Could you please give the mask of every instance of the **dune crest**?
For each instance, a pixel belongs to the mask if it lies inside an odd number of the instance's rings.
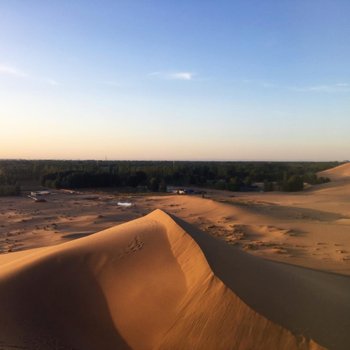
[[[83,350],[104,349],[272,349],[288,350],[297,349],[323,349],[318,344],[303,337],[303,331],[296,335],[268,319],[250,307],[214,274],[200,246],[190,234],[170,216],[159,209],[144,217],[103,231],[91,236],[55,246],[13,255],[13,259],[8,258],[0,266],[0,346],[5,349],[20,347],[24,349],[79,349]]]

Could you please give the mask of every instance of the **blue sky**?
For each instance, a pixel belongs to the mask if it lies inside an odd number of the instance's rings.
[[[138,159],[233,160],[341,160],[349,158],[350,102],[350,2],[333,0],[273,1],[76,1],[32,1],[0,0],[0,158]]]

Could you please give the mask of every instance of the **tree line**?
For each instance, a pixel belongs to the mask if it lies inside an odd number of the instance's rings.
[[[168,185],[179,186],[192,186],[233,191],[253,191],[261,189],[268,191],[280,190],[285,191],[299,191],[303,189],[304,183],[317,184],[329,181],[327,178],[317,177],[316,173],[323,170],[339,165],[339,162],[232,162],[150,161],[71,161],[49,160],[7,160],[0,162],[0,195],[17,194],[23,184],[41,184],[46,187],[79,189],[80,188],[112,187],[143,191],[165,191]],[[258,182],[261,187],[256,187]]]

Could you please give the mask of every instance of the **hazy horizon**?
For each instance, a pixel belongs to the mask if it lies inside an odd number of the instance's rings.
[[[298,159],[287,160],[285,159],[236,159],[174,159],[126,159],[128,158],[123,159],[93,158],[35,158],[0,158],[0,161],[69,161],[73,162],[82,161],[110,162],[120,162],[124,161],[129,162],[254,162],[274,162],[278,163],[289,162],[294,162],[296,163],[301,162],[305,162],[326,163],[331,162],[346,163],[350,161],[347,159],[340,160],[336,159],[321,160],[309,159],[302,160]]]
[[[350,53],[348,15],[350,11],[350,3],[346,1],[258,1],[179,1],[172,3],[157,1],[63,1],[52,3],[36,0],[26,2],[5,0],[0,3],[0,159],[121,160],[258,161],[342,161],[348,159],[350,120],[350,71],[348,59]]]

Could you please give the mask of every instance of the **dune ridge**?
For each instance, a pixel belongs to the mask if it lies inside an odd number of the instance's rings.
[[[348,180],[350,179],[350,162],[346,162],[346,163],[340,165],[320,172],[319,171],[318,176],[328,177],[329,179],[333,181]]]
[[[306,329],[292,329],[293,320],[282,327],[274,315],[278,310],[269,313],[269,305],[264,309],[255,294],[247,292],[247,287],[264,290],[265,286],[251,279],[258,259],[228,246],[160,210],[156,210],[147,216],[103,231],[94,235],[51,247],[13,254],[0,262],[0,345],[4,350],[18,346],[23,349],[236,349],[323,349],[322,345],[328,347],[333,338],[321,338],[317,332],[312,333],[322,340],[321,346],[311,340]],[[281,264],[269,262],[268,274]],[[229,263],[229,268],[221,268],[215,261]],[[335,349],[346,349],[339,343],[331,346]],[[340,330],[336,336],[341,337],[345,330]],[[350,340],[343,336],[340,341]],[[225,245],[230,251],[222,250]],[[275,318],[273,322],[268,319]]]

